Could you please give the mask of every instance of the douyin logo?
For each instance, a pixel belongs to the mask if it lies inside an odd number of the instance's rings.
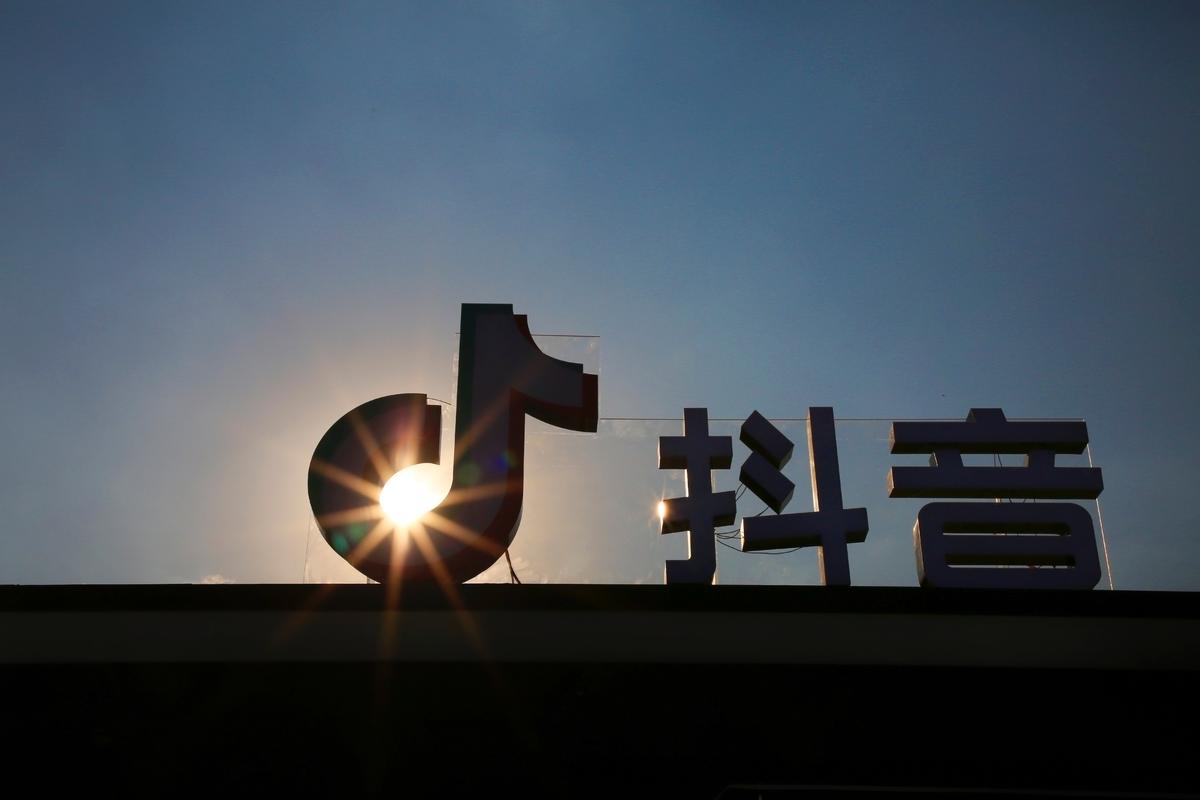
[[[506,551],[520,524],[523,495],[526,415],[563,429],[595,432],[598,418],[598,378],[578,364],[553,358],[540,351],[529,330],[526,315],[514,315],[512,305],[464,304],[462,310],[452,483],[448,493],[431,509],[432,502],[406,508],[400,496],[412,497],[400,484],[411,465],[440,463],[441,406],[428,402],[426,394],[397,394],[371,400],[346,413],[320,438],[308,471],[308,496],[319,527],[330,546],[365,575],[382,583],[411,580],[464,582],[486,570]]]

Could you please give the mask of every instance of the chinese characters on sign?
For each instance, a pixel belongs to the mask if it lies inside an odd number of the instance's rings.
[[[1083,422],[1010,422],[1000,409],[972,409],[964,422],[894,422],[890,448],[893,454],[931,454],[929,467],[892,467],[887,478],[890,498],[970,498],[992,502],[935,502],[921,508],[913,532],[920,585],[931,587],[1091,589],[1101,578],[1092,518],[1084,508],[1074,503],[1037,503],[1044,499],[1096,499],[1103,487],[1100,469],[1055,466],[1055,454],[1082,453],[1089,439]],[[832,408],[814,406],[807,417],[813,512],[783,514],[795,487],[781,471],[791,456],[794,443],[756,411],[742,424],[740,438],[752,452],[740,470],[740,482],[777,514],[743,518],[740,530],[743,552],[816,546],[822,585],[850,586],[848,543],[864,543],[869,528],[864,508],[844,509]],[[736,516],[734,492],[712,492],[711,469],[728,469],[732,460],[732,437],[709,436],[707,409],[686,408],[684,437],[660,437],[659,469],[687,469],[686,496],[664,500],[661,533],[688,531],[689,559],[667,562],[666,583],[712,583],[715,576],[715,526],[732,524]],[[1025,466],[967,467],[962,460],[963,454],[1025,455]]]
[[[422,393],[394,394],[361,404],[340,417],[319,441],[309,466],[308,492],[318,527],[333,550],[366,575],[380,582],[421,581],[466,582],[505,555],[518,530],[523,503],[526,415],[566,430],[596,432],[598,420],[598,375],[585,372],[582,364],[552,358],[538,348],[524,315],[515,314],[511,305],[464,304],[462,308],[451,488],[444,499],[411,517],[385,512],[385,484],[411,465],[440,462],[441,409]],[[930,454],[929,467],[894,466],[887,475],[890,498],[948,498],[956,502],[931,502],[919,510],[913,532],[918,575],[922,587],[1089,589],[1101,578],[1091,515],[1078,504],[1039,500],[1095,499],[1103,489],[1100,469],[1057,466],[1056,455],[1083,453],[1089,440],[1085,423],[1008,421],[1000,409],[972,409],[964,422],[894,422],[891,430],[892,454]],[[742,552],[815,547],[823,586],[850,586],[850,544],[865,544],[869,528],[866,508],[844,506],[832,407],[809,408],[807,432],[813,511],[785,513],[796,488],[782,470],[793,454],[794,443],[756,410],[742,423],[739,438],[751,452],[738,472],[741,484],[775,513],[744,518],[736,534],[716,528],[736,523],[738,492],[714,491],[713,471],[732,468],[732,436],[710,435],[707,409],[685,408],[683,435],[659,437],[658,468],[684,471],[685,494],[660,503],[661,533],[687,532],[688,558],[665,561],[668,584],[711,584],[716,580],[716,539],[740,538]],[[993,454],[995,466],[966,466],[963,455]],[[1024,466],[1003,466],[1001,455],[1024,455]]]
[[[778,470],[783,463],[773,464],[764,454],[763,442],[786,440],[790,456],[791,442],[756,411],[743,425],[740,439],[754,451],[742,469],[743,483],[777,512],[775,517],[752,517],[743,520],[741,528],[742,549],[747,552],[790,547],[817,547],[820,578],[822,585],[850,586],[850,575],[847,543],[864,543],[868,532],[867,511],[863,508],[843,509],[840,474],[832,407],[809,408],[808,431],[810,470],[814,512],[785,514],[780,513],[791,495],[776,504],[771,503],[754,487],[764,478],[769,481],[772,473],[783,479]],[[779,495],[767,495],[773,500]]]
[[[711,583],[716,571],[715,526],[732,524],[736,515],[735,494],[731,491],[712,493],[711,469],[729,469],[732,459],[732,442],[729,436],[714,437],[708,434],[707,410],[690,408],[684,411],[684,436],[661,437],[659,445],[659,468],[664,469],[684,469],[687,496],[663,500],[661,519],[662,533],[689,531],[688,544],[689,558],[681,561],[667,561],[665,569],[667,583]]]
[[[843,509],[832,408],[811,408],[808,420],[814,512],[782,514],[793,494],[794,484],[780,471],[792,455],[793,443],[756,410],[742,425],[740,439],[752,452],[741,468],[740,479],[745,486],[776,512],[776,516],[745,518],[741,525],[742,550],[747,552],[790,547],[817,547],[822,585],[850,585],[847,543],[863,543],[869,530],[865,508]],[[734,491],[712,493],[711,469],[728,469],[732,460],[732,437],[709,437],[707,408],[686,408],[684,437],[660,437],[659,469],[686,469],[686,497],[663,500],[662,533],[688,531],[688,560],[666,562],[666,583],[712,583],[715,576],[715,526],[733,524],[736,514]]]
[[[888,474],[889,497],[1005,499],[1009,502],[973,503],[929,503],[922,508],[913,531],[919,578],[922,586],[989,588],[1093,588],[1101,576],[1091,516],[1080,505],[1069,503],[1012,503],[1013,499],[1095,499],[1103,489],[1100,469],[1055,467],[1055,454],[1082,453],[1088,442],[1086,426],[1083,422],[1009,422],[1000,409],[972,409],[964,423],[895,422],[891,431],[892,454],[932,454],[929,467],[893,467]],[[962,454],[1025,454],[1025,466],[964,467]]]

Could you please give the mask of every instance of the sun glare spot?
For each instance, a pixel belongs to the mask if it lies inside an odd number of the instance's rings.
[[[437,489],[435,483],[439,468],[435,465],[420,464],[408,467],[394,474],[384,485],[380,497],[380,504],[387,516],[398,525],[407,525],[415,521],[440,503],[445,493]]]
[[[666,507],[665,502],[659,501],[656,508],[656,513],[660,520],[665,518],[666,512]]]

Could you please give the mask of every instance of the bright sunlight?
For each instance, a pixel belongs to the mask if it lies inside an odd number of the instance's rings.
[[[437,488],[439,469],[437,465],[427,464],[418,464],[406,468],[394,474],[384,485],[380,497],[380,505],[388,517],[399,526],[409,525],[439,504],[446,492]]]

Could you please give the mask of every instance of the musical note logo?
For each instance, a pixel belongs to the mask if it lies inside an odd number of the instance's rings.
[[[595,432],[598,418],[598,379],[579,364],[555,359],[542,352],[534,341],[525,315],[516,315],[508,304],[463,304],[462,309],[452,482],[449,492],[436,507],[412,521],[398,521],[387,515],[381,502],[385,483],[396,473],[414,464],[439,463],[441,406],[428,402],[425,394],[396,394],[369,401],[348,412],[327,431],[316,447],[308,473],[309,499],[322,534],[334,550],[367,576],[382,583],[412,580],[464,582],[486,570],[503,554],[516,534],[522,511],[526,415],[563,429]]]

